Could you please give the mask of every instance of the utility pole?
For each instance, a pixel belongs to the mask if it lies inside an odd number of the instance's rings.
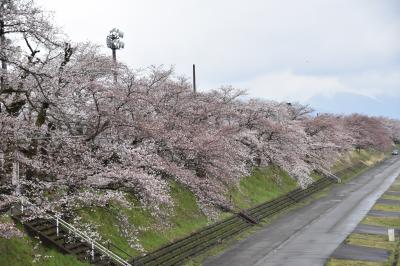
[[[112,51],[112,56],[114,67],[116,68],[117,63],[116,58],[116,50],[123,49],[124,47],[124,42],[120,40],[123,38],[124,34],[123,32],[118,29],[114,28],[113,28],[108,35],[106,41],[108,49],[109,47]],[[114,82],[116,85],[117,81],[117,72],[115,69],[113,74],[114,76]]]
[[[1,51],[5,51],[5,44],[6,42],[4,24],[5,24],[3,19],[0,16],[0,49]],[[0,79],[1,86],[0,86],[2,90],[5,88],[6,80],[5,76],[7,69],[7,65],[5,60],[1,60],[1,67],[2,71]],[[1,11],[0,13],[1,15]]]
[[[114,64],[116,64],[116,49],[112,49],[112,56]]]
[[[6,40],[5,33],[5,23],[3,15],[7,6],[7,1],[1,1],[0,6],[0,51],[5,51]],[[1,59],[1,65],[0,86],[0,91],[4,91],[6,84],[6,79],[7,65],[5,60]],[[2,106],[0,102],[0,114],[2,111]],[[3,57],[4,55],[0,56]]]
[[[193,64],[193,91],[195,94],[197,90],[196,85],[196,71],[195,64]]]

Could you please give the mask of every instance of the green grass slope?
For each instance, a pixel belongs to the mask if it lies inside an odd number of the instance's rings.
[[[297,187],[297,182],[284,171],[277,167],[273,166],[270,166],[262,169],[257,169],[253,171],[252,175],[246,177],[241,180],[239,186],[231,188],[230,196],[236,208],[241,209],[246,209],[270,200],[287,193]]]

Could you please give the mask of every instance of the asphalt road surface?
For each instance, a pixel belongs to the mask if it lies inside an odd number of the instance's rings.
[[[237,243],[219,256],[210,258],[203,264],[207,266],[223,266],[272,265],[320,266],[324,265],[331,254],[352,231],[368,212],[377,200],[389,187],[400,173],[400,158],[394,157],[352,179],[349,183],[336,186],[329,192],[327,196],[317,200],[306,206],[291,212],[276,220],[266,227],[261,229],[248,238]]]

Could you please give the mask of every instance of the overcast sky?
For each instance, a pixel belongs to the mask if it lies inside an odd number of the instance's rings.
[[[125,49],[118,52],[117,57],[135,69],[156,65],[174,66],[177,74],[191,77],[191,67],[194,62],[197,67],[198,85],[200,90],[206,90],[224,85],[230,85],[247,90],[249,96],[282,101],[297,101],[311,104],[321,110],[339,113],[359,112],[400,118],[400,0],[167,0],[115,0],[111,1],[97,0],[35,0],[45,9],[54,11],[55,20],[73,41],[90,41],[105,46],[105,37],[112,28],[116,27],[125,32]],[[346,107],[340,104],[346,98]]]

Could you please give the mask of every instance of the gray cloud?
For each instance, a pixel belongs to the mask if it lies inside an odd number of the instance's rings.
[[[398,94],[400,69],[400,2],[395,0],[247,0],[168,0],[116,0],[111,2],[102,0],[68,1],[41,0],[37,2],[48,9],[55,10],[55,19],[74,40],[89,40],[105,45],[105,36],[110,28],[117,27],[125,31],[126,49],[118,54],[120,58],[134,68],[144,67],[153,64],[175,65],[177,73],[191,76],[191,63],[196,63],[198,67],[199,86],[204,89],[230,84],[248,89],[250,96],[269,98],[305,100],[320,94],[330,94],[349,92],[369,96]]]

